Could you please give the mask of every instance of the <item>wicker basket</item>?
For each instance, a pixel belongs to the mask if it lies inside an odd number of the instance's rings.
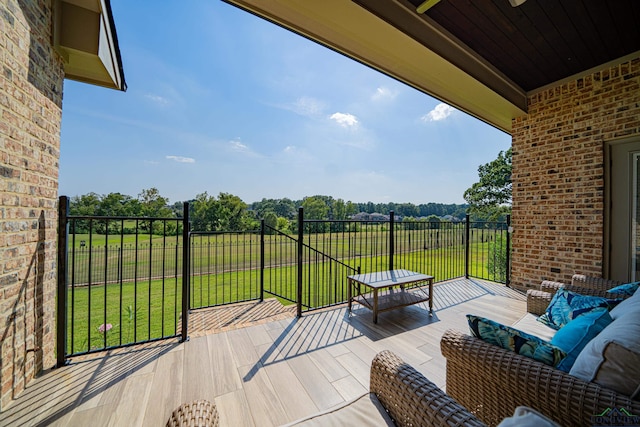
[[[183,404],[174,410],[171,415],[166,424],[166,427],[217,427],[219,424],[219,416],[216,408],[214,404],[206,400],[198,400]]]

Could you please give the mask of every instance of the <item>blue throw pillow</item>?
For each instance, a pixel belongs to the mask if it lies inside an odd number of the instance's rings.
[[[636,292],[640,285],[640,282],[635,282],[631,283],[623,284],[607,290],[608,293],[617,294],[622,294],[627,296],[631,296]]]
[[[598,335],[601,331],[613,321],[607,308],[598,308],[581,315],[572,320],[559,330],[554,336],[551,341],[552,344],[564,351],[568,355],[556,367],[565,372],[569,372],[575,361],[578,355],[591,339]]]
[[[605,308],[609,311],[623,299],[609,299],[602,297],[583,295],[562,288],[557,291],[543,315],[539,316],[537,320],[545,324],[554,329],[559,329],[580,315],[598,308]]]
[[[541,339],[535,336],[485,318],[469,314],[467,317],[471,334],[480,339],[488,343],[530,358],[551,366],[556,366],[567,356],[564,351],[548,342]]]

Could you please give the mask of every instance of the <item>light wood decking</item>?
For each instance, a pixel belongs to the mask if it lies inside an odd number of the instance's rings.
[[[104,357],[73,361],[69,366],[47,372],[33,382],[0,417],[0,425],[113,426],[163,426],[173,409],[184,402],[199,399],[215,400],[224,426],[269,426],[282,424],[355,398],[368,390],[370,361],[378,351],[389,348],[441,387],[445,387],[445,359],[440,355],[439,340],[446,329],[468,330],[465,313],[480,314],[506,324],[512,324],[525,313],[525,297],[521,293],[490,282],[460,279],[435,285],[434,314],[431,318],[425,303],[380,314],[378,324],[373,324],[371,311],[355,306],[352,316],[348,316],[346,305],[305,314],[300,320],[286,313],[269,322],[264,315],[252,316],[259,323],[242,328],[234,328],[228,316],[217,313],[216,318],[224,319],[224,332],[206,333],[207,321],[200,319],[190,341],[182,344],[172,340],[112,351]]]

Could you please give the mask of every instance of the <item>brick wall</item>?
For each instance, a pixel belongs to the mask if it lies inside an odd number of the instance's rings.
[[[576,80],[529,96],[529,114],[513,121],[513,239],[512,284],[520,289],[537,285],[543,280],[569,281],[574,272],[602,276],[604,249],[604,142],[624,136],[640,135],[640,57],[585,76]]]
[[[58,172],[63,76],[62,62],[51,46],[51,25],[52,19],[51,0],[0,0],[0,350],[0,411],[7,405],[40,370],[54,366],[55,360],[55,281]]]

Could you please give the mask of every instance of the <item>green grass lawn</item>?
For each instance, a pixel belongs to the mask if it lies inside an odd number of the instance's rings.
[[[182,237],[139,235],[137,239],[132,235],[124,235],[121,240],[115,236],[94,235],[90,241],[88,235],[72,235],[70,239],[69,278],[75,284],[98,283],[135,280],[146,277],[164,277],[180,275],[182,271]],[[191,274],[207,274],[258,268],[261,260],[259,235],[226,233],[211,235],[193,235],[191,242]],[[354,232],[322,233],[306,235],[304,240],[306,244],[350,265],[362,259],[361,267],[368,272],[383,267],[370,265],[367,260],[378,259],[388,254],[388,232],[377,229]],[[464,230],[458,227],[453,229],[435,230],[397,230],[395,236],[397,257],[404,253],[419,253],[425,250],[458,251],[463,247]],[[264,245],[264,264],[284,266],[297,262],[297,244],[292,238],[276,235],[266,235]],[[487,243],[496,234],[489,229],[486,236],[472,231],[470,245]],[[85,241],[85,246],[80,246],[80,241]],[[450,258],[451,254],[447,253],[445,257]]]
[[[140,275],[137,281],[126,280],[105,285],[104,282],[86,286],[72,287],[68,292],[68,326],[67,349],[68,354],[81,353],[108,347],[172,336],[179,332],[182,292],[182,278],[176,276],[163,279],[150,279],[146,276]],[[256,268],[244,268],[231,271],[215,271],[192,269],[191,286],[191,308],[204,307],[260,298],[260,270]],[[346,276],[355,272],[337,263],[311,257],[303,268],[303,304],[307,307],[316,308],[344,302],[347,298]],[[404,268],[435,276],[437,282],[464,275],[464,245],[453,245],[431,249],[424,249],[396,254],[394,268]],[[297,266],[291,262],[286,266],[275,262],[265,267],[264,278],[265,297],[276,296],[285,304],[291,304],[296,300],[297,286]],[[473,276],[490,278],[488,270],[489,243],[475,242],[471,244],[470,271]],[[386,256],[359,256],[342,261],[347,264],[364,272],[388,269],[389,260]],[[104,334],[100,330],[100,326],[111,323],[112,328]],[[306,256],[314,255],[312,251],[307,250]],[[226,256],[235,256],[232,251]]]

